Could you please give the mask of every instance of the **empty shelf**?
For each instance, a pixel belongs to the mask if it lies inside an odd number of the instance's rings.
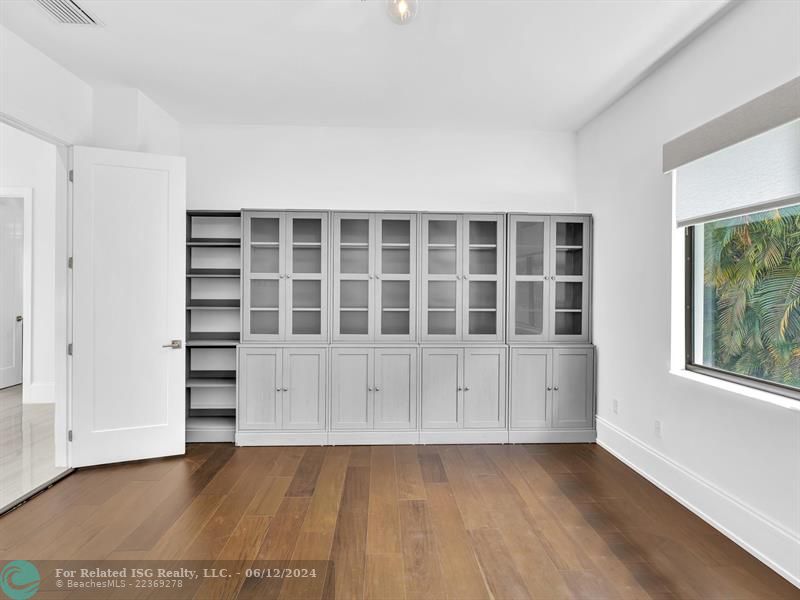
[[[186,380],[186,387],[191,388],[215,388],[236,387],[236,378],[191,378]]]

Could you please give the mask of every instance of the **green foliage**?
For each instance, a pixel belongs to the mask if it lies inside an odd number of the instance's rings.
[[[706,296],[713,298],[713,367],[793,386],[800,387],[800,206],[706,224],[704,228],[705,272]]]

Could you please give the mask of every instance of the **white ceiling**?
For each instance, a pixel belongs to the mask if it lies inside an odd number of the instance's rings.
[[[626,89],[656,61],[727,4],[727,0],[529,0],[423,0],[417,20],[401,27],[388,20],[383,0],[160,0],[77,0],[104,25],[97,28],[57,24],[31,0],[1,0],[0,22],[91,84],[136,86],[183,123],[271,124],[367,126],[577,129]]]

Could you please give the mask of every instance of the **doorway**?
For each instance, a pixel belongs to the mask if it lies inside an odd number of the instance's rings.
[[[57,381],[59,358],[56,332],[59,328],[61,302],[56,265],[59,211],[58,202],[59,153],[57,145],[0,122],[0,514],[67,472],[66,425],[66,397]]]

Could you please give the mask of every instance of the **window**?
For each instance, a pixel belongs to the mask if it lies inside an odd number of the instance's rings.
[[[701,372],[800,399],[800,204],[724,219],[687,227],[686,324],[687,369]]]

